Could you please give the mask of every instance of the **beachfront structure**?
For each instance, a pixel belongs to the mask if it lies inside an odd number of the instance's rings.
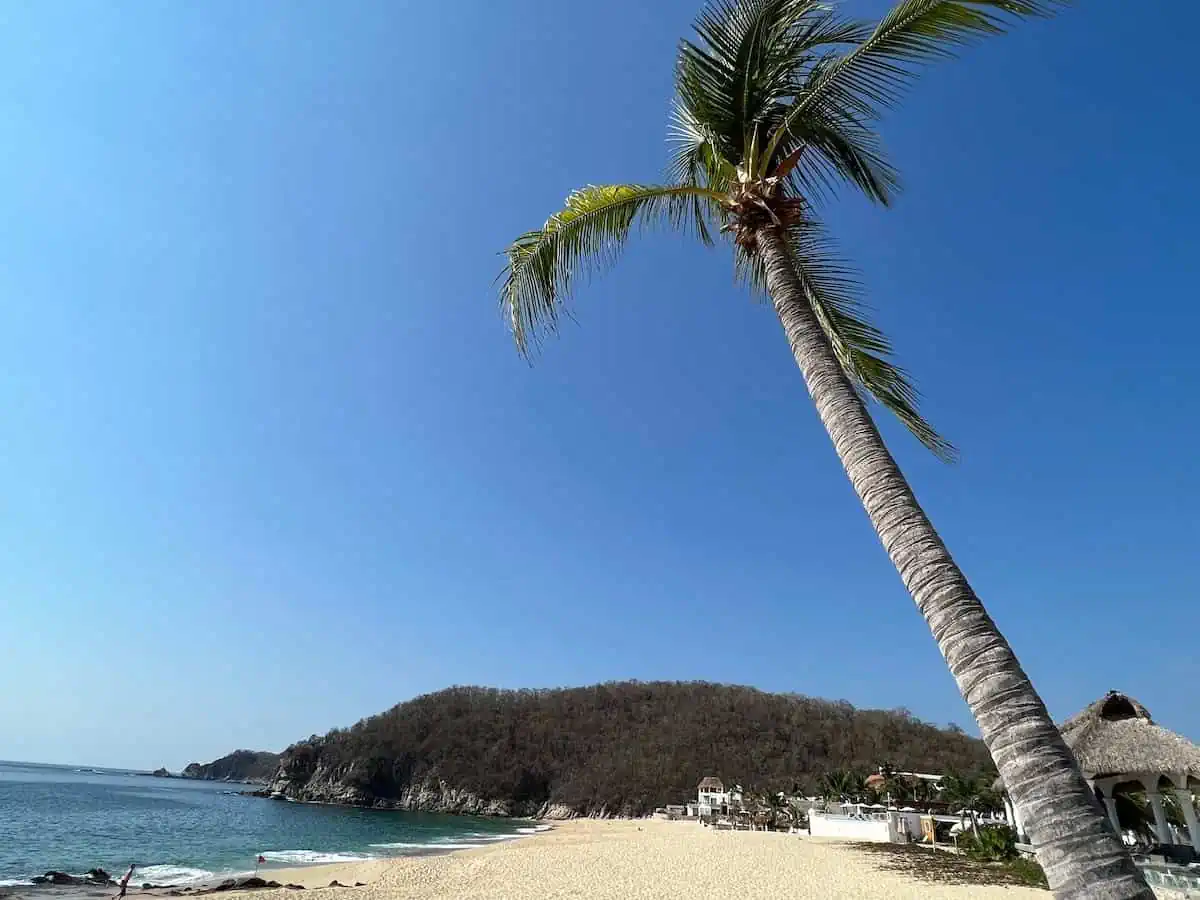
[[[712,776],[704,777],[698,787],[696,811],[700,817],[709,816],[727,815],[740,809],[742,798],[742,792],[740,786],[736,785],[727,790],[720,778]]]
[[[1093,703],[1060,726],[1063,738],[1074,754],[1087,780],[1103,803],[1117,832],[1121,832],[1115,796],[1126,791],[1143,791],[1153,814],[1155,835],[1161,844],[1174,844],[1163,801],[1163,792],[1172,791],[1186,822],[1189,842],[1196,853],[1200,855],[1200,827],[1193,795],[1200,789],[1200,747],[1183,737],[1156,724],[1147,709],[1134,698],[1111,690],[1105,697]],[[1006,795],[1007,812],[1019,835],[1025,834],[1023,824]]]
[[[698,798],[697,809],[700,816],[722,815],[728,813],[728,795],[721,780],[716,777],[708,776],[703,778],[698,787]]]
[[[938,774],[896,771],[888,772],[881,765],[876,773],[867,777],[864,782],[867,787],[878,792],[886,791],[889,777],[898,778],[903,778],[911,783],[919,781],[928,783],[935,791],[939,790],[944,775]]]

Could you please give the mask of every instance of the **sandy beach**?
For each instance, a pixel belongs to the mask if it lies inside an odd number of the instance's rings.
[[[695,900],[699,898],[753,897],[757,900],[859,900],[873,898],[937,900],[941,898],[1048,898],[1049,893],[1031,888],[942,884],[923,881],[882,867],[883,860],[850,844],[776,833],[718,832],[689,823],[654,820],[620,821],[577,820],[556,825],[552,831],[522,839],[444,855],[274,871],[268,877],[321,889],[335,879],[344,884],[367,883],[349,891],[347,900],[554,900]],[[296,892],[278,891],[263,893],[295,899]],[[324,888],[322,895],[343,890]]]

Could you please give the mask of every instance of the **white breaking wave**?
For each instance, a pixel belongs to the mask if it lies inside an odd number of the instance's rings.
[[[151,865],[136,868],[131,884],[149,883],[164,886],[179,886],[207,880],[214,877],[214,872],[202,869],[170,865]]]
[[[32,881],[25,879],[0,879],[0,888],[33,885]]]
[[[532,834],[541,833],[549,830],[553,827],[549,825],[539,825],[535,826],[518,828],[517,831],[520,834]]]
[[[327,864],[359,862],[375,858],[368,854],[351,853],[321,852],[310,850],[279,850],[275,851],[265,851],[261,854],[266,860],[294,865]]]

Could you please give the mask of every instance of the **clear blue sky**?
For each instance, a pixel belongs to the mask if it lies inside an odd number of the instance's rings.
[[[577,318],[531,368],[514,353],[492,289],[502,247],[585,182],[653,179],[662,171],[673,49],[699,7],[696,0],[490,3],[296,2],[56,2],[9,5],[0,18],[0,404],[4,424],[0,452],[0,758],[173,768],[242,746],[271,749],[453,683],[543,687],[623,678],[710,679],[911,710],[923,719],[974,726],[931,639],[876,540],[816,419],[772,313],[733,286],[727,254],[652,235],[577,298]],[[880,319],[926,393],[928,415],[963,451],[959,466],[941,466],[889,420],[882,427],[923,502],[1058,717],[1117,687],[1135,694],[1166,725],[1199,739],[1196,540],[1196,211],[1194,35],[1200,8],[1170,4],[1089,0],[1052,22],[1035,22],[928,73],[884,131],[907,188],[892,212],[847,197],[825,211],[845,250],[861,265]],[[856,0],[852,11],[879,14],[883,2]]]

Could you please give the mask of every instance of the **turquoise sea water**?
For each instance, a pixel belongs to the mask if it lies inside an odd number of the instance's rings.
[[[522,836],[537,827],[524,821],[371,810],[292,803],[238,795],[243,785],[151,777],[131,772],[0,762],[0,889],[26,883],[30,877],[51,870],[79,874],[98,866],[118,875],[132,862],[139,864],[135,884],[182,885],[254,870],[257,855],[265,855],[264,875],[273,868],[457,849]]]

